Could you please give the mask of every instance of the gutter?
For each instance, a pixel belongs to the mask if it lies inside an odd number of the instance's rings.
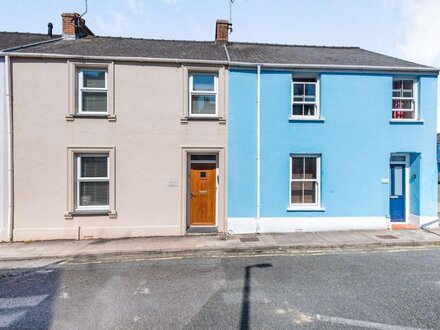
[[[259,63],[246,62],[209,60],[182,59],[174,58],[167,59],[163,58],[143,57],[130,57],[100,56],[78,55],[58,54],[36,53],[30,53],[8,52],[11,57],[34,58],[74,59],[79,60],[92,60],[111,61],[134,62],[164,63],[175,64],[196,64],[223,65],[239,67],[250,67],[254,68],[259,65],[263,68],[294,69],[323,70],[331,70],[338,71],[342,70],[355,71],[373,71],[394,72],[417,73],[426,73],[439,74],[440,68],[418,67],[404,67],[396,66],[392,67],[380,66],[356,65],[338,65],[316,64],[295,64],[267,63],[263,64]],[[229,53],[226,51],[226,57],[229,58]]]
[[[5,73],[6,77],[5,82],[6,108],[7,142],[8,161],[7,168],[7,180],[8,190],[7,194],[8,198],[8,202],[7,221],[8,221],[7,232],[8,239],[11,243],[13,240],[13,228],[14,210],[13,175],[13,127],[12,106],[11,67],[10,58],[7,54],[5,57]]]

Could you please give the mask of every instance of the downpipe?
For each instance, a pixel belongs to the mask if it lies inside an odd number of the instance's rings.
[[[260,178],[260,126],[261,98],[261,65],[257,65],[257,122],[257,155],[256,159],[257,163],[257,190],[256,213],[256,233],[260,233],[260,183],[261,185]]]
[[[11,67],[10,58],[7,54],[5,57],[5,68],[6,78],[5,82],[6,96],[6,110],[7,132],[7,137],[8,161],[7,180],[8,188],[7,197],[8,201],[7,222],[8,220],[7,235],[8,239],[11,243],[13,240],[13,227],[14,211],[13,176],[13,126],[12,103],[12,86],[11,88],[12,80],[12,74]]]

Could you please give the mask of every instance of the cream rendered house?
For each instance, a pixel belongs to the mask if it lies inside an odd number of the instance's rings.
[[[63,38],[52,42],[9,52],[10,77],[13,90],[13,177],[8,182],[13,184],[13,220],[10,224],[5,209],[3,228],[11,227],[10,238],[3,229],[3,240],[21,241],[26,240],[108,238],[142,236],[183,235],[189,232],[221,232],[226,230],[227,91],[227,58],[224,48],[225,34],[227,39],[228,22],[217,21],[216,41],[208,42],[151,40],[125,38],[95,37],[76,14],[63,14]]]

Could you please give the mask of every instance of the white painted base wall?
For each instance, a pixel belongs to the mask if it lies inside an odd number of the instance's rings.
[[[410,213],[408,220],[409,223],[418,227],[429,228],[438,227],[439,225],[439,219],[438,217],[430,216],[419,216],[411,214]]]
[[[272,218],[260,218],[260,233],[275,233],[298,232],[330,231],[343,230],[387,229],[391,226],[388,218],[384,217],[309,217],[287,218],[276,217]],[[256,218],[228,218],[228,230],[232,230],[234,234],[256,233],[257,222]]]

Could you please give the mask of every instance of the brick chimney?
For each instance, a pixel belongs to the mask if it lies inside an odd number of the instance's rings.
[[[229,43],[228,42],[229,29],[231,24],[226,20],[222,19],[218,19],[216,22],[216,26],[215,39],[216,43],[225,44]]]
[[[64,39],[76,39],[84,37],[88,35],[94,35],[92,31],[85,25],[85,20],[77,13],[64,13],[60,16],[62,16],[62,34]]]

